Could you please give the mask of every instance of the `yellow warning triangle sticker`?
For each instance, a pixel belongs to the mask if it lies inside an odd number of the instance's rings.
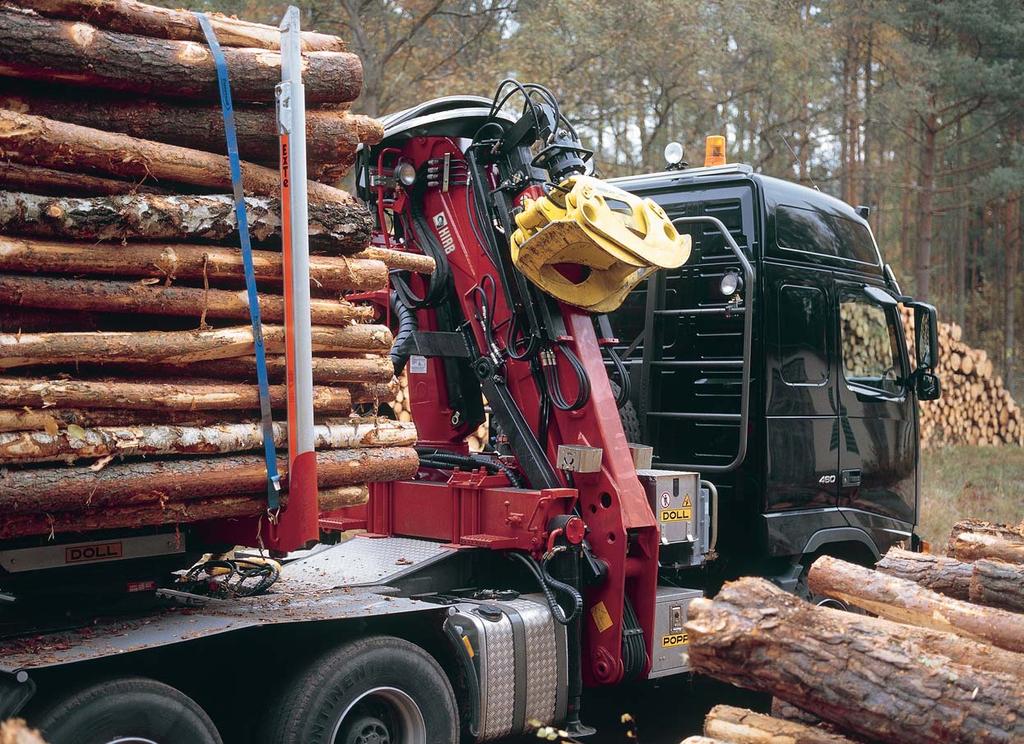
[[[692,505],[691,499],[689,495],[685,495],[684,498],[682,506],[685,508],[686,507],[691,507]]]

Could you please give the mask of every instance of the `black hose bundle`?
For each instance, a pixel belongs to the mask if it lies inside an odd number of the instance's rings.
[[[416,451],[419,456],[421,465],[443,469],[460,468],[476,469],[483,466],[492,474],[502,472],[509,480],[511,485],[516,488],[522,488],[522,480],[517,472],[499,459],[483,455],[454,453],[433,448],[417,447]]]
[[[392,294],[390,300],[390,306],[398,324],[390,354],[390,358],[394,366],[395,375],[400,375],[404,369],[410,355],[403,347],[414,332],[418,331],[418,322],[414,311],[399,300],[396,294]]]
[[[511,552],[507,554],[522,563],[537,581],[556,622],[564,626],[573,622],[583,609],[583,599],[581,593],[574,587],[552,577],[547,569],[547,564],[550,559],[546,559],[538,565],[533,559],[521,553]],[[555,590],[570,598],[572,602],[572,608],[568,616],[557,600]]]

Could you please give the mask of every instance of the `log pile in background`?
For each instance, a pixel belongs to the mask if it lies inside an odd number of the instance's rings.
[[[940,357],[937,372],[942,384],[942,398],[920,404],[921,439],[924,445],[960,444],[975,445],[1021,445],[1024,441],[1024,417],[1019,406],[1004,386],[1002,378],[993,372],[993,364],[985,350],[972,348],[962,341],[962,331],[959,325],[939,322]],[[905,334],[912,360],[914,356],[913,344],[914,322],[912,310],[902,308]]]
[[[810,592],[828,596],[878,616],[868,617],[808,603],[759,578],[746,578],[727,584],[714,600],[695,600],[689,607],[690,662],[696,670],[738,686],[775,695],[774,718],[736,709],[715,708],[706,720],[704,735],[714,741],[736,744],[779,741],[817,743],[857,741],[904,743],[1024,741],[1024,603],[1020,603],[1024,561],[1012,563],[979,556],[972,564],[957,556],[927,556],[894,549],[880,562],[878,572],[829,557],[818,558],[809,571]],[[965,536],[986,536],[985,555],[1014,556],[1016,547],[1024,546],[1024,530],[968,521],[955,527],[950,544],[959,545]]]
[[[255,515],[263,509],[265,482],[253,343],[227,162],[214,65],[194,15],[126,0],[18,0],[0,8],[5,39],[0,48],[0,462],[0,538]],[[433,269],[429,258],[369,247],[372,219],[363,205],[330,183],[348,171],[359,143],[376,143],[383,134],[379,122],[346,111],[361,88],[361,64],[337,37],[307,32],[303,37],[311,183],[309,187],[315,414],[322,507],[337,508],[365,499],[365,482],[410,476],[417,468],[413,425],[377,418],[375,405],[394,399],[397,388],[388,354],[393,338],[370,306],[351,303],[346,294],[386,288],[388,268]],[[230,72],[268,358],[277,445],[286,446],[283,279],[274,87],[280,78],[277,29],[213,14]]]

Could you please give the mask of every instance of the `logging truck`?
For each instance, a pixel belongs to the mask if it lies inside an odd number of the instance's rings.
[[[757,575],[810,597],[807,567],[825,553],[868,565],[896,543],[918,550],[918,401],[938,397],[936,310],[903,294],[873,239],[865,209],[720,159],[721,142],[711,140],[707,165],[688,169],[676,157],[663,172],[607,181],[595,178],[588,151],[547,88],[505,80],[493,99],[459,96],[434,100],[384,118],[384,138],[358,155],[357,190],[376,219],[370,250],[410,256],[409,270],[392,269],[389,288],[348,295],[392,327],[391,366],[408,379],[407,412],[417,431],[415,474],[371,485],[369,501],[317,511],[317,473],[294,460],[284,481],[289,501],[269,515],[88,532],[85,527],[0,544],[0,717],[23,716],[53,744],[272,742],[276,744],[495,741],[550,723],[579,736],[589,733],[583,689],[687,674],[687,605],[739,575]],[[334,358],[313,355],[289,354],[286,372],[308,378]],[[915,312],[914,360],[908,356],[899,306]],[[321,309],[307,301],[291,329],[300,336]],[[480,452],[465,443],[482,425],[486,432]],[[238,311],[233,299],[214,295],[211,305]],[[326,458],[321,469],[332,473],[349,461]],[[93,498],[68,486],[66,501]],[[266,343],[293,343],[268,329]]]

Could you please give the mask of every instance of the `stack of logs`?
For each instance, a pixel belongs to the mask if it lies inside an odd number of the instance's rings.
[[[695,600],[689,608],[690,662],[696,670],[742,687],[775,695],[774,719],[743,711],[712,711],[705,728],[706,738],[692,741],[749,742],[788,741],[832,743],[867,741],[902,743],[1024,741],[1024,523],[1016,528],[967,520],[954,526],[945,557],[892,549],[873,570],[826,556],[818,559],[810,568],[807,585],[812,598],[828,597],[877,616],[871,617],[809,603],[761,579],[747,578],[727,584],[714,600]]]
[[[253,341],[230,184],[214,63],[194,15],[126,0],[17,0],[17,7],[0,6],[5,41],[0,46],[0,280],[0,533],[0,539],[252,515],[262,511],[265,480]],[[389,266],[431,272],[434,263],[425,257],[368,247],[372,220],[365,207],[344,191],[319,180],[309,182],[314,392],[322,509],[335,508],[365,499],[365,482],[411,476],[417,468],[412,424],[378,419],[375,405],[395,397],[390,334],[370,306],[349,302],[346,294],[386,288]],[[212,15],[229,68],[266,347],[278,445],[286,445],[283,277],[274,88],[280,77],[277,29]],[[311,174],[333,180],[349,169],[358,143],[380,141],[380,123],[345,111],[361,89],[361,63],[336,37],[306,32],[303,37]]]
[[[972,348],[962,341],[962,330],[959,325],[939,322],[940,357],[937,372],[942,384],[942,396],[939,400],[922,403],[920,407],[921,438],[923,444],[1018,445],[1024,444],[1024,420],[1020,408],[1004,385],[1001,377],[993,373],[993,365],[985,350]],[[903,308],[904,329],[910,353],[913,359],[914,318],[911,310]]]

